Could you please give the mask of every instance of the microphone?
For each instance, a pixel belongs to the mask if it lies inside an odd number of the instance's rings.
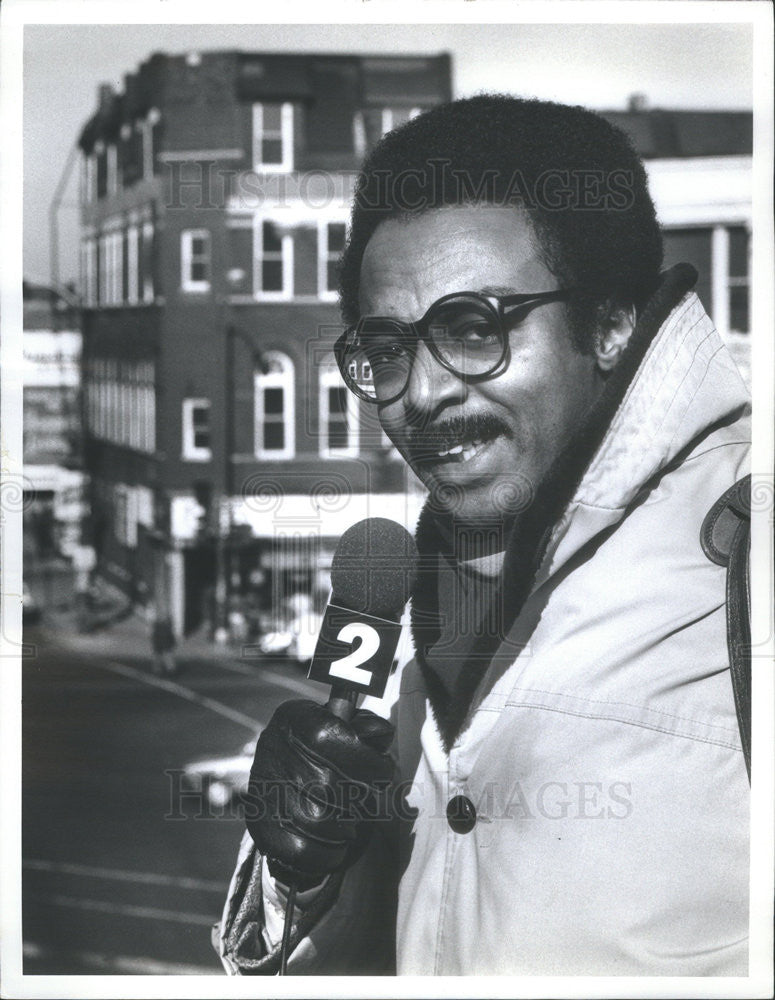
[[[341,536],[333,558],[331,573],[332,595],[324,614],[317,644],[308,673],[309,679],[331,684],[331,694],[326,707],[336,716],[347,722],[354,713],[358,696],[365,693],[380,697],[384,694],[401,631],[400,620],[415,581],[418,555],[413,536],[396,522],[385,518],[367,518],[353,525]]]

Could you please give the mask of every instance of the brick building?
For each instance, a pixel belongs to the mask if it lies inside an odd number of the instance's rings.
[[[267,604],[294,590],[309,592],[320,586],[337,537],[352,521],[381,512],[412,524],[418,500],[370,412],[348,397],[333,367],[330,349],[339,319],[336,301],[336,261],[342,247],[356,165],[381,133],[451,95],[449,58],[274,55],[230,51],[172,56],[155,54],[126,79],[121,94],[101,86],[98,107],[81,132],[82,267],[85,464],[90,475],[92,510],[84,538],[96,547],[100,574],[148,606],[170,614],[179,632],[196,627],[204,617],[222,619],[228,594],[250,594]]]
[[[80,522],[83,512],[83,474],[81,468],[80,371],[81,336],[79,312],[72,293],[24,281],[23,289],[23,329],[22,352],[24,489],[25,495],[24,518],[25,539],[30,555],[72,554],[78,543]]]

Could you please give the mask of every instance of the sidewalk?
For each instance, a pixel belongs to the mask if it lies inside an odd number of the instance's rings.
[[[128,655],[151,660],[151,624],[143,617],[139,608],[134,608],[124,599],[111,599],[104,594],[99,607],[90,613],[91,623],[87,631],[80,630],[70,567],[62,560],[51,560],[31,574],[30,585],[41,603],[41,626],[52,632],[61,632],[73,643],[86,650],[92,650],[106,656],[120,657]],[[243,644],[219,644],[210,640],[204,628],[179,640],[174,654],[181,659],[222,660],[234,660],[258,666],[262,658],[260,654],[243,655]],[[255,649],[248,644],[248,651]]]

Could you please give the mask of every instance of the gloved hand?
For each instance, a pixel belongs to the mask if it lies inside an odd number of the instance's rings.
[[[352,864],[365,847],[374,822],[385,817],[386,797],[394,766],[387,752],[393,737],[392,725],[369,711],[359,710],[348,723],[337,718],[326,707],[307,700],[290,700],[279,707],[258,740],[248,786],[245,809],[248,832],[267,861],[270,873],[284,884],[294,881],[300,890],[316,885],[329,874]]]

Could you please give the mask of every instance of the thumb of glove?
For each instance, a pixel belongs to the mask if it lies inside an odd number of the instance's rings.
[[[391,746],[395,733],[394,728],[390,722],[368,710],[360,709],[354,715],[350,721],[350,725],[361,741],[369,746],[380,754],[386,754]]]

